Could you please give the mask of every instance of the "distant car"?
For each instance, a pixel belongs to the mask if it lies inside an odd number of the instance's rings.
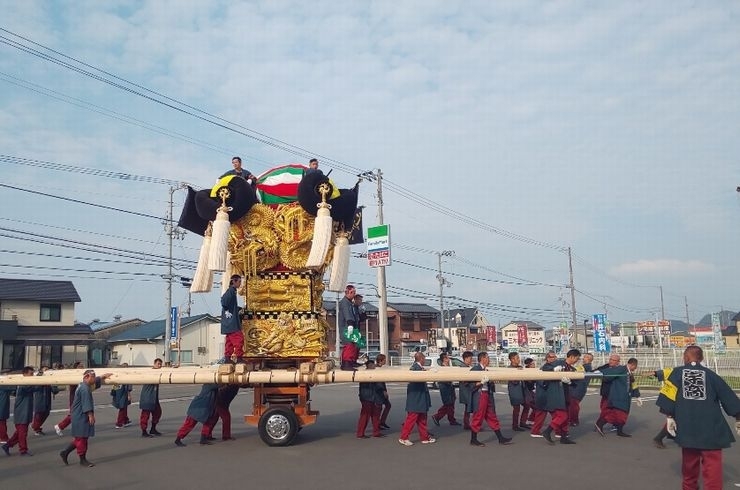
[[[395,350],[388,350],[388,365],[398,365],[401,357],[399,352]],[[369,360],[376,361],[377,356],[381,353],[379,350],[371,350],[369,351],[361,352],[360,357],[365,357]]]
[[[464,362],[461,357],[450,357],[450,367],[470,369]],[[440,361],[438,357],[434,358],[426,357],[424,365],[426,368],[430,368],[434,367],[441,366]],[[429,388],[434,389],[438,389],[437,382],[428,382],[427,384]],[[460,382],[453,382],[453,386],[458,386]]]

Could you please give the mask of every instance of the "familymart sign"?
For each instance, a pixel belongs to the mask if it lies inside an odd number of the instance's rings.
[[[369,266],[374,268],[391,265],[390,244],[390,226],[387,224],[377,226],[368,228],[367,237],[367,254]]]

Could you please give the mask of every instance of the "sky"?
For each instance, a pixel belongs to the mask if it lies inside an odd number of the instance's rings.
[[[255,175],[282,163],[305,163],[314,155],[340,187],[351,187],[363,171],[382,171],[382,219],[391,226],[393,264],[387,268],[388,302],[423,302],[439,309],[441,259],[444,308],[477,307],[494,326],[525,319],[549,327],[571,319],[568,248],[571,252],[577,323],[599,312],[615,322],[665,318],[694,322],[713,310],[740,310],[740,192],[740,30],[740,5],[730,2],[479,2],[429,1],[307,2],[87,1],[61,2],[0,0],[0,277],[72,281],[83,300],[75,306],[78,322],[111,321],[116,317],[155,320],[166,316],[168,239],[163,223],[171,194],[177,219],[186,193],[176,187],[183,181],[198,189],[210,187],[237,154]],[[202,238],[189,232],[173,242],[174,276],[191,277]],[[374,304],[376,272],[361,256],[351,260],[349,279]],[[379,223],[377,183],[364,181],[359,186],[365,226]],[[220,314],[219,291],[192,296],[191,313]],[[187,309],[188,290],[175,281],[172,304]]]

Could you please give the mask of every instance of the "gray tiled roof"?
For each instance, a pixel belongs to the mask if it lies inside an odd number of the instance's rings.
[[[537,323],[532,321],[522,320],[513,320],[504,325],[504,327],[508,326],[512,324],[524,324],[529,328],[540,329],[544,330],[545,327]]]
[[[132,341],[138,341],[160,339],[164,337],[165,332],[166,320],[162,319],[142,324],[106,339],[110,343]],[[219,319],[209,314],[202,314],[197,316],[181,318],[181,329],[184,329],[193,324],[205,318],[210,318],[213,322]]]
[[[15,279],[0,278],[0,300],[39,301],[70,302],[80,302],[81,300],[74,286],[71,281],[58,281]]]
[[[432,307],[426,304],[420,303],[388,303],[388,307],[392,308],[400,313],[428,313],[439,314],[439,311]]]

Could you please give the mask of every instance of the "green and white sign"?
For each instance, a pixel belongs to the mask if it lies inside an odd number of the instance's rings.
[[[390,226],[387,224],[377,226],[368,228],[367,235],[367,254],[369,266],[374,268],[391,265],[390,244]]]

